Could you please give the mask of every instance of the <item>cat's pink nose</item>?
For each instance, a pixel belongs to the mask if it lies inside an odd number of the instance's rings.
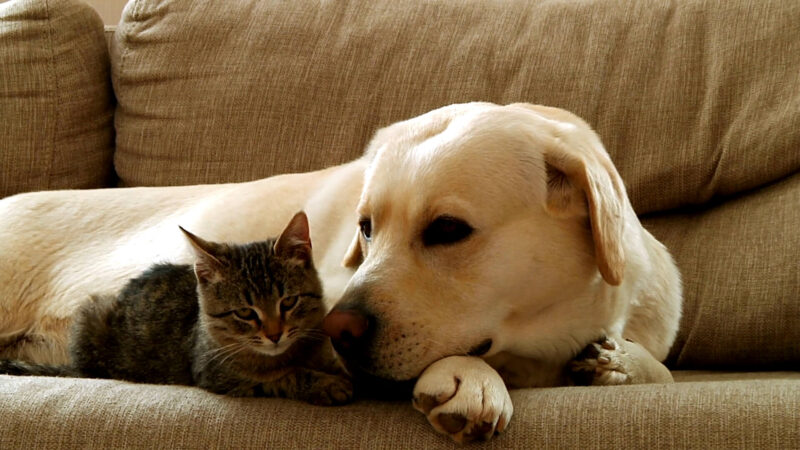
[[[341,310],[333,309],[325,318],[323,322],[322,327],[325,333],[330,336],[334,345],[339,351],[351,349],[368,331],[370,324],[369,318],[355,310]]]

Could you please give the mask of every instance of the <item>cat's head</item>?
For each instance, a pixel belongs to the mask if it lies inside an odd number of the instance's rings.
[[[198,283],[198,299],[200,304],[201,322],[221,347],[228,346],[232,349],[249,349],[259,354],[273,356],[282,354],[296,342],[322,339],[319,328],[325,312],[320,281],[313,265],[308,221],[304,212],[298,212],[278,238],[241,245],[223,244],[206,241],[181,228],[188,239],[196,256],[194,268]]]

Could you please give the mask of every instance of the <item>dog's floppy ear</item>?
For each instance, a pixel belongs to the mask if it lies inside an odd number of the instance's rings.
[[[357,228],[356,232],[352,241],[346,252],[345,256],[342,262],[342,266],[349,268],[355,268],[359,266],[363,261],[363,253],[361,245],[360,230]]]
[[[625,228],[626,213],[632,212],[622,180],[599,139],[590,126],[577,116],[563,109],[524,103],[516,103],[508,106],[525,108],[552,123],[557,123],[545,147],[544,154],[547,182],[547,194],[546,207],[549,213],[563,217],[586,215],[588,209],[595,251],[595,260],[601,274],[609,285],[621,284],[625,266],[625,254],[623,246],[623,235]]]
[[[546,149],[544,154],[547,176],[547,208],[550,213],[558,216],[585,215],[587,207],[595,249],[595,257],[599,270],[605,281],[611,285],[617,285],[621,283],[625,265],[625,256],[622,244],[625,221],[625,192],[619,175],[603,149],[573,149],[570,145],[559,139]],[[598,143],[586,142],[590,145],[601,145]]]

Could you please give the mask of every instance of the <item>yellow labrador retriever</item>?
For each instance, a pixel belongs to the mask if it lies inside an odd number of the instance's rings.
[[[114,292],[155,261],[188,262],[191,254],[180,234],[179,224],[215,241],[251,241],[275,235],[297,210],[305,210],[311,223],[315,262],[323,281],[329,306],[335,305],[324,326],[352,368],[389,380],[415,380],[414,404],[438,430],[461,442],[503,431],[513,414],[507,387],[547,386],[571,383],[612,384],[671,381],[669,373],[661,364],[676,334],[681,307],[680,276],[666,249],[642,228],[630,204],[622,182],[596,134],[578,117],[559,109],[523,104],[470,103],[445,107],[378,131],[363,157],[351,163],[312,173],[287,175],[242,184],[30,193],[1,200],[0,208],[0,357],[52,363],[65,362],[67,330],[76,307],[92,293]]]

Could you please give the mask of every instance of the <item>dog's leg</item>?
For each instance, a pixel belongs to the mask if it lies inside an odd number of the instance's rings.
[[[68,339],[68,331],[71,324],[71,318],[64,319],[49,317],[43,317],[32,327],[10,333],[0,333],[0,358],[21,360],[32,363],[55,365],[65,365],[69,363]]]
[[[647,350],[637,343],[628,340],[605,337],[591,343],[578,355],[569,364],[567,369],[573,382],[578,385],[611,385],[657,383],[670,383],[674,381],[669,370],[660,362],[655,359]]]
[[[415,408],[426,415],[429,422],[438,431],[448,435],[457,442],[462,443],[478,439],[487,439],[496,433],[504,431],[513,414],[513,408],[508,391],[500,375],[482,359],[475,357],[453,356],[439,360],[428,367],[419,378],[415,386],[413,403]]]

